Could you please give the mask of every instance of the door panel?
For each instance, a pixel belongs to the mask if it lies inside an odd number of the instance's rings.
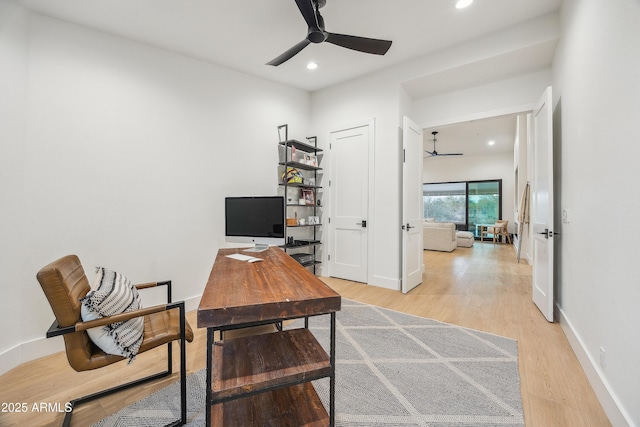
[[[423,246],[422,242],[423,234],[423,185],[422,181],[423,159],[423,144],[422,129],[408,118],[404,117],[403,122],[403,186],[402,263],[402,292],[407,293],[422,282],[423,264]]]
[[[368,230],[366,226],[368,205],[368,165],[369,125],[343,130],[331,133],[331,187],[332,209],[330,228],[330,254],[329,264],[330,276],[360,282],[367,283],[368,267],[367,258]]]
[[[554,318],[554,266],[553,253],[554,249],[553,238],[554,234],[553,197],[553,151],[552,90],[549,86],[533,111],[533,137],[532,150],[533,162],[531,220],[533,231],[533,269],[532,288],[533,300],[548,321],[552,322]]]

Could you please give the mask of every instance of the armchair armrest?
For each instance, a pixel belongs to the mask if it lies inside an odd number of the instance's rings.
[[[65,327],[60,327],[57,320],[54,321],[46,333],[46,337],[49,338],[57,336],[85,330],[92,328],[114,323],[125,321],[133,318],[140,317],[154,313],[171,309],[176,308],[176,305],[181,303],[174,303],[170,305],[159,305],[110,316],[106,316],[99,319],[86,322],[78,322],[73,325]]]
[[[134,285],[137,290],[141,290],[161,286],[167,286],[167,303],[171,303],[172,301],[171,284],[171,279],[166,281],[154,282],[150,282],[139,284]]]
[[[184,317],[185,309],[185,303],[183,301],[162,305],[158,305],[115,315],[102,317],[102,318],[86,322],[78,322],[73,325],[65,327],[60,327],[57,320],[54,321],[46,333],[46,338],[50,338],[75,332],[84,331],[92,328],[114,323],[125,321],[133,318],[140,317],[159,312],[175,309],[180,309],[181,317]]]

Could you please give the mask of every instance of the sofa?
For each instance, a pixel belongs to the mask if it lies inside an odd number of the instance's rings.
[[[457,246],[457,240],[456,227],[454,223],[444,223],[423,221],[423,248],[426,250],[430,250],[452,252]]]

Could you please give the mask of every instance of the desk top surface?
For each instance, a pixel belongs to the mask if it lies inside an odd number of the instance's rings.
[[[247,254],[243,248],[219,249],[198,308],[197,323],[198,327],[222,327],[335,312],[340,310],[341,296],[302,266],[279,248],[272,247],[263,252],[249,254],[254,257],[264,259],[254,263],[228,258],[227,255],[240,253]]]

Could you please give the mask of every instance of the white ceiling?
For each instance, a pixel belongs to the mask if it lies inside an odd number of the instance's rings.
[[[18,0],[26,7],[41,14],[161,48],[308,91],[314,91],[393,66],[425,59],[430,55],[559,10],[562,0],[476,0],[465,10],[456,10],[454,0],[328,0],[321,12],[325,20],[326,30],[331,32],[392,40],[393,44],[386,56],[370,55],[338,47],[327,43],[311,44],[291,60],[277,67],[264,64],[305,38],[307,28],[294,0]],[[556,40],[522,47],[513,52],[474,62],[440,72],[414,76],[402,84],[409,95],[415,99],[540,70],[550,66],[556,46]],[[513,150],[515,117],[494,119],[425,130],[425,149],[432,150],[431,130],[439,130],[437,148],[439,152],[463,152],[466,156]],[[312,71],[305,69],[309,61],[318,62],[319,68]],[[492,147],[486,145],[487,139],[495,139],[496,145]]]
[[[508,115],[487,119],[470,121],[463,123],[426,129],[423,132],[424,146],[426,150],[433,151],[433,131],[438,131],[436,146],[437,152],[441,154],[448,153],[461,153],[466,156],[487,155],[500,153],[513,152],[516,127],[516,115]],[[439,161],[438,157],[429,159],[429,161]],[[495,141],[493,146],[488,145],[489,141]],[[423,154],[428,157],[427,153]]]
[[[456,0],[328,0],[321,12],[325,20],[327,31],[339,33],[392,40],[393,44],[386,56],[370,55],[327,44],[311,44],[293,59],[278,67],[264,65],[306,37],[306,25],[294,0],[19,0],[24,6],[42,14],[187,55],[216,64],[309,91],[317,90],[438,51],[518,24],[556,11],[563,0],[476,0],[468,9],[458,10],[454,7]],[[546,62],[548,66],[555,45],[524,52],[524,61],[513,58],[504,58],[497,64],[479,64],[450,75],[432,76],[428,79],[417,78],[406,85],[408,92],[415,97],[451,86],[452,79],[470,78],[474,81],[491,79],[490,73],[511,73]],[[309,71],[304,67],[311,59],[319,64],[319,69]]]

